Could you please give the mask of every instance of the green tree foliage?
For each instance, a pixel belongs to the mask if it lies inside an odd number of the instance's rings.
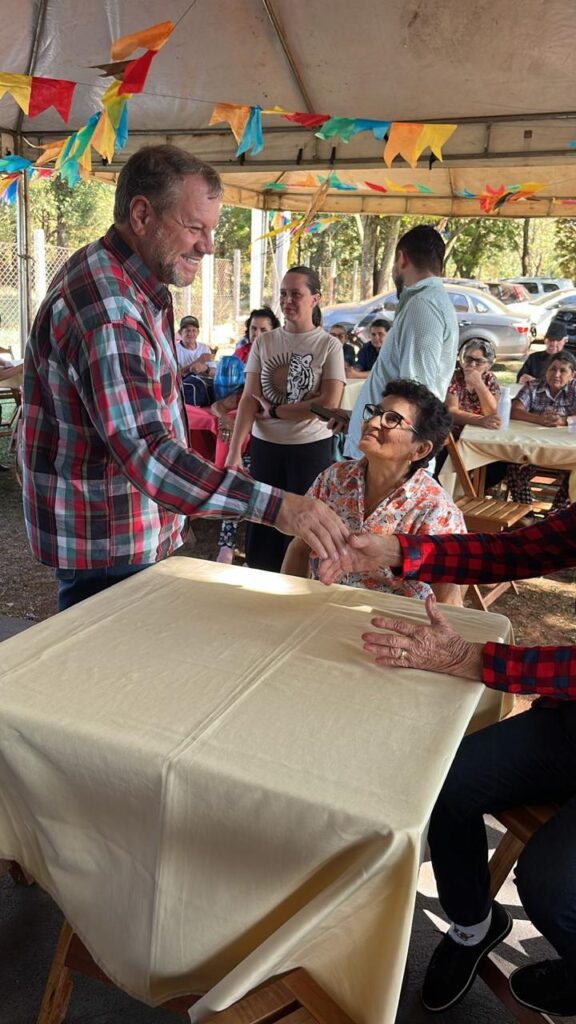
[[[555,233],[558,256],[558,265],[562,275],[571,279],[576,280],[576,219],[557,219],[555,227]]]

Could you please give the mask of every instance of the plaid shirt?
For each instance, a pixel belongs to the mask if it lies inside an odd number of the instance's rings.
[[[112,227],[104,238],[76,252],[56,276],[38,312],[25,353],[23,400],[23,490],[26,527],[33,553],[40,562],[61,568],[78,569],[157,562],[180,546],[187,516],[243,518],[272,525],[278,513],[283,492],[252,480],[246,473],[218,469],[188,449],[188,429],[178,382],[171,295]]]
[[[572,379],[553,397],[545,380],[537,380],[526,383],[514,398],[514,402],[519,402],[528,413],[540,414],[550,410],[563,417],[573,415],[576,410],[576,379]]]
[[[568,508],[524,529],[492,534],[473,534],[457,536],[399,536],[403,557],[402,573],[409,577],[414,575],[427,582],[487,583],[528,578],[576,565],[576,503]],[[486,686],[511,693],[538,694],[551,699],[546,702],[553,705],[560,700],[576,699],[576,646],[548,646],[526,647],[490,642],[484,646],[482,679]]]

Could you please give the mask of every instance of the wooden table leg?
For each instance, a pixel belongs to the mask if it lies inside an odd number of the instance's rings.
[[[50,970],[36,1024],[63,1024],[66,1014],[72,991],[73,984],[71,971],[66,967],[65,962],[69,946],[74,933],[72,928],[68,921],[64,921]]]

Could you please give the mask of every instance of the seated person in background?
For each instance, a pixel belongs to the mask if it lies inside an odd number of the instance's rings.
[[[524,385],[512,402],[511,420],[517,420],[549,427],[563,427],[567,425],[567,416],[576,415],[576,359],[568,352],[562,352],[551,357],[543,379],[531,381]],[[507,471],[507,482],[513,501],[531,504],[533,500],[530,482],[537,471],[537,466],[509,464]],[[558,511],[569,504],[568,491],[568,474],[566,473],[562,484],[557,491],[551,511]]]
[[[176,346],[176,350],[179,368],[182,378],[189,374],[207,374],[213,376],[215,372],[215,364],[210,348],[198,341],[199,329],[199,321],[195,316],[187,315],[181,319],[179,331],[180,339]]]
[[[346,368],[347,376],[353,378],[367,378],[378,357],[381,348],[384,343],[390,327],[389,323],[385,320],[381,319],[377,319],[372,322],[370,329],[370,341],[363,345],[358,354],[356,367]]]
[[[337,323],[330,328],[329,333],[340,341],[342,345],[346,371],[348,375],[348,369],[354,366],[356,356],[353,345],[348,340],[348,333],[344,324]]]
[[[234,353],[242,362],[245,366],[253,342],[263,333],[280,327],[280,322],[270,307],[263,307],[261,308],[252,310],[245,324],[245,335],[238,344]]]
[[[546,333],[545,340],[545,351],[531,353],[520,369],[517,375],[517,381],[523,385],[532,381],[541,379],[544,375],[546,368],[551,356],[560,353],[563,349],[568,339],[564,332],[564,328],[560,325],[551,323]]]
[[[367,405],[364,410],[364,424],[360,446],[365,458],[337,463],[322,472],[307,493],[319,498],[333,509],[352,533],[466,533],[462,513],[436,481],[425,471],[425,467],[444,443],[451,429],[451,418],[445,406],[424,385],[408,380],[395,380],[387,384],[380,406]],[[432,590],[440,602],[462,605],[460,587],[450,584],[429,585],[411,580],[397,580],[388,568],[382,572],[366,576],[349,572],[338,581],[347,585],[367,588],[424,599]],[[295,537],[288,548],[282,568],[283,573],[318,580],[318,561],[304,542]]]
[[[470,339],[462,344],[459,350],[458,359],[459,365],[454,372],[446,397],[446,405],[453,418],[454,424],[452,431],[455,440],[459,437],[464,426],[468,424],[489,429],[497,429],[500,425],[500,420],[497,414],[497,406],[500,395],[500,388],[497,380],[491,370],[496,354],[493,345],[483,340]]]

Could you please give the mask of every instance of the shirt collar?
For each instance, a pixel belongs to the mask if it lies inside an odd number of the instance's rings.
[[[399,307],[404,305],[412,296],[427,289],[434,288],[435,290],[438,286],[443,287],[441,279],[435,275],[431,275],[421,280],[410,286],[405,287],[402,291],[399,301]]]
[[[123,267],[124,271],[141,291],[161,310],[172,305],[171,295],[167,287],[158,280],[142,259],[128,244],[121,236],[113,224],[103,238],[103,246],[109,250]]]

